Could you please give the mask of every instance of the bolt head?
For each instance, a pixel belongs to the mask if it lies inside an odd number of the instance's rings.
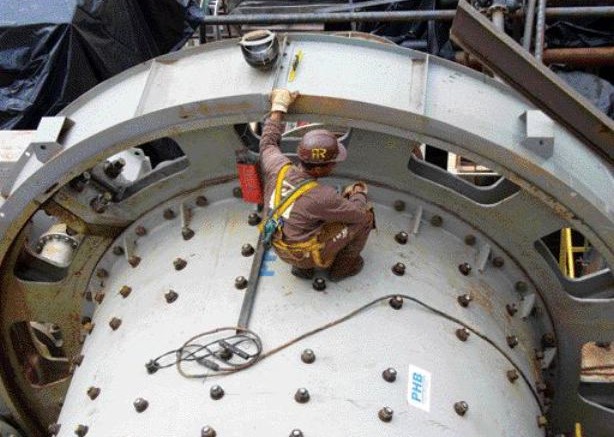
[[[168,208],[164,210],[163,215],[164,219],[169,220],[171,220],[175,218],[176,216],[175,212],[170,208]]]
[[[389,304],[392,308],[396,310],[400,310],[402,307],[404,302],[402,297],[398,296],[394,296],[389,300]]]
[[[465,244],[471,246],[475,245],[476,241],[476,239],[475,235],[471,234],[469,234],[465,236],[464,240]]]
[[[258,214],[254,212],[254,213],[249,214],[248,219],[248,224],[251,226],[255,226],[259,224],[260,224],[261,220],[262,220],[259,214]]]
[[[187,261],[181,258],[176,258],[173,262],[173,263],[175,270],[179,271],[184,269],[187,265]]]
[[[454,409],[457,414],[461,416],[464,416],[468,410],[469,407],[466,401],[459,401],[454,404]]]
[[[458,296],[457,300],[459,304],[463,307],[468,307],[469,304],[472,300],[472,298],[470,294],[465,294]]]
[[[304,435],[302,431],[298,429],[291,430],[290,437],[303,437]]]
[[[405,202],[401,200],[396,200],[393,205],[393,206],[396,211],[401,212],[405,210],[406,206]]]
[[[255,250],[253,246],[251,244],[247,243],[242,246],[241,251],[242,256],[247,257],[251,256],[254,254]]]
[[[140,237],[145,236],[147,233],[147,231],[145,227],[141,225],[140,225],[135,228],[135,234]]]
[[[462,327],[464,328],[458,328],[456,331],[456,335],[459,340],[464,342],[468,339],[470,335],[470,331],[466,328]]]
[[[408,236],[407,232],[401,231],[395,235],[395,241],[398,243],[403,245],[407,243],[408,241]]]
[[[130,294],[132,290],[132,288],[126,285],[122,286],[119,292],[119,293],[123,298],[127,298]]]
[[[204,196],[198,196],[195,201],[196,205],[200,207],[204,207],[208,205],[208,199]]]
[[[506,309],[508,314],[513,317],[517,312],[518,310],[516,303],[506,304]]]
[[[101,389],[97,387],[91,386],[87,391],[87,395],[91,400],[95,400],[99,395],[101,391]]]
[[[383,407],[383,408],[379,410],[378,415],[379,419],[384,422],[389,422],[392,420],[394,412],[393,411],[390,407]]]
[[[467,276],[469,275],[472,269],[471,265],[466,262],[463,263],[458,266],[458,268],[459,270],[462,275]]]
[[[145,364],[146,369],[149,375],[157,372],[160,368],[160,365],[155,361],[154,360],[150,360],[149,362]]]
[[[210,396],[213,400],[217,400],[221,399],[224,395],[225,393],[223,389],[220,385],[213,385],[210,389]]]
[[[545,333],[542,337],[541,341],[542,345],[542,348],[548,348],[553,347],[556,345],[556,341],[555,337],[553,333]]]
[[[319,291],[324,291],[326,288],[326,281],[324,278],[320,277],[316,277],[313,281],[312,285],[314,290]]]
[[[305,388],[299,388],[295,394],[294,398],[295,398],[296,402],[301,403],[307,403],[310,399],[310,395],[309,391]]]
[[[504,261],[503,257],[497,256],[492,259],[492,263],[494,267],[500,268],[504,266]]]
[[[148,407],[149,403],[146,399],[142,398],[137,398],[133,403],[133,405],[137,413],[141,413],[145,411]]]
[[[183,227],[181,232],[182,236],[182,237],[185,241],[189,240],[195,236],[195,231],[188,227]]]
[[[393,265],[392,270],[393,273],[398,276],[401,276],[405,274],[406,267],[405,264],[401,263],[402,262],[397,262],[397,263]]]
[[[112,250],[112,253],[117,256],[120,256],[124,254],[124,249],[120,246],[114,246]]]
[[[85,425],[79,424],[75,429],[74,433],[79,437],[84,437],[87,433],[89,429],[89,427]]]
[[[443,222],[443,218],[441,216],[437,215],[433,215],[431,218],[430,222],[432,226],[438,227],[442,226]]]
[[[175,302],[179,296],[178,293],[173,290],[169,290],[164,296],[167,303],[170,303],[168,304]]]
[[[311,363],[315,362],[316,358],[314,351],[310,349],[306,349],[302,352],[301,357],[301,359],[304,363],[309,364],[313,364]]]
[[[512,348],[516,347],[518,344],[518,339],[515,335],[511,335],[506,337],[506,340],[509,347]]]
[[[117,318],[118,317],[113,317],[109,322],[109,327],[110,325],[111,329],[115,331],[116,330],[120,327],[122,322],[121,319]]]
[[[248,280],[243,276],[237,276],[235,280],[235,288],[240,289],[238,290],[245,289],[248,285]]]
[[[535,350],[535,358],[538,360],[543,360],[545,355],[544,356],[544,352],[541,350]]]
[[[226,348],[222,348],[218,353],[219,358],[225,361],[229,361],[233,356],[234,355],[232,351],[231,350]]]
[[[107,270],[103,268],[100,268],[96,270],[96,276],[101,279],[106,278],[110,275],[109,274]]]
[[[384,380],[391,383],[396,381],[397,376],[397,372],[396,369],[392,368],[387,368],[382,372],[382,376]]]
[[[129,257],[128,261],[129,265],[133,268],[135,268],[140,264],[141,260],[141,258],[135,255],[133,255]]]
[[[94,300],[99,304],[101,304],[104,299],[105,295],[105,293],[101,292],[97,292],[94,297]]]
[[[511,369],[506,372],[507,379],[512,383],[514,383],[519,377],[518,371],[515,369]]]
[[[235,198],[242,198],[242,189],[239,187],[234,187],[232,193]]]
[[[211,427],[209,426],[204,426],[201,430],[201,437],[216,437],[217,435],[216,431]]]

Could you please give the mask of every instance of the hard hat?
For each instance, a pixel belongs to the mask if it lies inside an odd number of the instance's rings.
[[[333,133],[327,130],[322,129],[318,129],[307,132],[301,140],[297,148],[297,153],[300,160],[305,163],[312,164],[325,164],[344,161],[347,156],[347,149],[337,139]]]

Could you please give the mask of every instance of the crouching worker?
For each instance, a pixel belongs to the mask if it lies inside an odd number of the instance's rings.
[[[284,115],[298,95],[283,89],[275,89],[271,95],[272,110],[264,125],[260,145],[260,163],[264,180],[264,193],[265,205],[263,221],[261,227],[265,244],[271,244],[280,258],[292,266],[292,275],[310,280],[314,275],[315,268],[329,269],[329,277],[333,282],[358,274],[365,263],[360,254],[374,225],[373,212],[367,202],[367,186],[361,182],[349,185],[341,195],[331,186],[320,184],[317,179],[330,175],[337,163],[346,159],[347,151],[332,133],[324,129],[310,131],[304,135],[297,148],[297,153],[300,163],[296,166],[280,151],[279,146],[283,129],[282,122]]]

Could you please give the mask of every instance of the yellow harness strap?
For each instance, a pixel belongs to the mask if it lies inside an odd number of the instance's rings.
[[[317,183],[313,181],[308,182],[298,188],[286,199],[282,203],[282,190],[283,182],[287,173],[292,164],[288,163],[282,167],[277,177],[275,193],[274,204],[275,211],[272,218],[279,219],[290,206],[301,196],[310,190],[316,187]]]

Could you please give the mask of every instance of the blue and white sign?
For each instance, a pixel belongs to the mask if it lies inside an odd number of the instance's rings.
[[[407,396],[409,404],[422,410],[428,412],[430,411],[430,405],[431,377],[431,373],[416,366],[410,364],[408,375],[408,392]]]

